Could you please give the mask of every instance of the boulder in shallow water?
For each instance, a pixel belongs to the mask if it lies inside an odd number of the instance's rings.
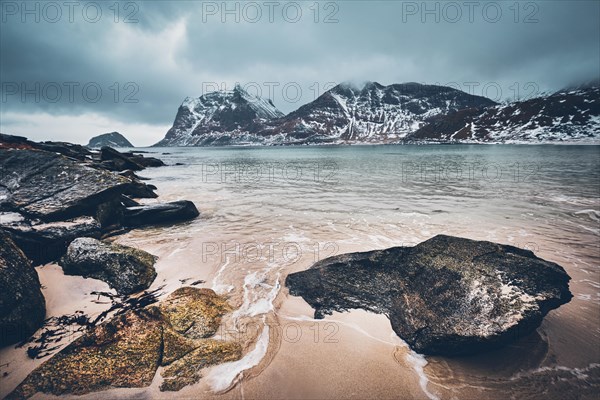
[[[435,355],[462,355],[493,348],[525,335],[536,329],[549,311],[569,302],[572,297],[568,287],[570,278],[561,266],[536,257],[531,251],[489,242],[439,235],[413,247],[396,247],[383,250],[347,254],[331,257],[316,263],[308,270],[291,274],[285,279],[291,294],[303,297],[315,310],[315,318],[323,318],[324,314],[358,308],[387,315],[395,332],[419,353]]]
[[[41,286],[37,273],[23,253],[16,246],[9,236],[0,229],[0,347],[25,339],[35,332],[43,323],[45,316],[45,300],[41,291]]]
[[[134,227],[191,220],[197,217],[199,213],[193,202],[185,200],[172,202],[148,205],[143,205],[132,207],[128,207],[123,210],[123,225],[129,227]]]
[[[99,279],[107,283],[121,295],[128,295],[148,288],[154,280],[156,276],[154,265],[156,257],[144,251],[130,247],[89,238],[76,238],[69,246],[66,253],[59,262],[66,275],[79,275]]]

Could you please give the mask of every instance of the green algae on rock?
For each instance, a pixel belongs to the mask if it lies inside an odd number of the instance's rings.
[[[196,341],[198,347],[183,357],[175,361],[165,368],[162,374],[164,380],[160,387],[160,391],[177,391],[188,385],[198,382],[202,376],[200,370],[205,367],[225,362],[234,361],[241,359],[242,350],[239,343],[208,339],[203,339]]]
[[[38,392],[48,393],[56,395],[69,394],[81,395],[86,393],[108,389],[112,387],[142,387],[150,385],[160,361],[161,355],[162,328],[160,315],[156,306],[136,312],[130,312],[117,317],[79,338],[31,373],[7,398],[12,399],[28,398]]]
[[[152,305],[140,310],[132,310],[96,327],[66,347],[31,373],[7,398],[12,399],[28,398],[39,392],[56,395],[69,394],[79,395],[112,388],[145,387],[150,385],[159,366],[165,366],[163,373],[164,380],[160,390],[179,390],[187,385],[195,383],[201,378],[200,369],[222,362],[238,360],[241,356],[241,347],[238,343],[204,338],[215,333],[220,323],[222,315],[231,309],[223,298],[215,294],[212,290],[184,287],[173,292],[158,306]],[[183,324],[183,318],[197,319],[188,325]],[[186,331],[180,332],[174,328],[171,321],[175,321],[179,330],[187,326]],[[201,339],[194,339],[199,335],[203,335]]]
[[[166,319],[171,325],[175,331],[188,337],[194,339],[206,338],[215,334],[220,324],[222,315],[232,310],[223,298],[217,295],[211,289],[198,289],[190,287],[184,287],[178,289],[169,295],[165,301],[161,303],[160,307]]]

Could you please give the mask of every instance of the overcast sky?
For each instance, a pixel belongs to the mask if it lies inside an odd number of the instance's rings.
[[[283,112],[290,112],[342,81],[376,81],[384,85],[405,82],[439,83],[498,100],[557,90],[567,86],[598,79],[600,68],[600,2],[592,1],[495,2],[479,1],[436,2],[374,1],[229,2],[173,1],[122,1],[115,8],[114,1],[100,2],[27,2],[2,0],[0,32],[1,133],[24,135],[35,140],[63,140],[86,144],[91,136],[117,130],[138,146],[149,145],[161,139],[169,128],[183,99],[220,88],[231,89],[237,81],[250,92],[271,98]]]

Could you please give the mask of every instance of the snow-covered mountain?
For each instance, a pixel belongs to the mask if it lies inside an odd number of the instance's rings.
[[[525,142],[529,143],[566,141],[573,142],[597,141],[600,137],[600,87],[594,86],[576,89],[559,91],[553,94],[519,102],[479,109],[474,108],[432,118],[428,124],[406,138],[413,141],[438,141],[447,142],[451,141],[470,142]]]
[[[600,88],[596,86],[563,91],[530,100],[500,105],[484,97],[472,95],[450,87],[409,83],[384,86],[373,81],[360,85],[343,83],[326,92],[315,100],[286,115],[280,112],[271,101],[249,94],[238,86],[232,91],[211,92],[198,98],[186,98],[179,109],[172,128],[157,146],[257,145],[326,144],[429,142],[520,142],[597,140],[600,136]]]
[[[270,136],[277,135],[289,143],[383,143],[396,142],[425,125],[425,121],[433,116],[447,114],[461,109],[496,105],[493,101],[484,97],[470,95],[464,92],[449,87],[414,83],[395,84],[387,86],[374,82],[368,82],[362,85],[343,83],[326,92],[314,101],[301,107],[297,110],[278,120],[272,122],[266,129]]]
[[[497,104],[487,98],[471,95],[449,87],[411,83],[383,86],[373,81],[359,86],[348,83],[338,85],[311,102],[285,116],[269,101],[249,94],[238,86],[232,91],[213,92],[194,99],[187,98],[180,107],[172,127],[164,139],[156,146],[188,146],[244,144],[359,143],[383,143],[397,141],[420,128],[429,117],[472,107],[490,106]]]
[[[263,123],[281,117],[285,115],[275,107],[271,101],[250,94],[237,85],[232,91],[219,91],[209,93],[197,98],[186,98],[179,108],[173,125],[164,138],[155,146],[192,146],[242,144],[248,142],[254,142],[253,137],[257,131],[261,131]]]

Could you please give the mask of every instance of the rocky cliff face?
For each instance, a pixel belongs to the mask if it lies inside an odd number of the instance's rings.
[[[600,138],[600,86],[571,90],[567,90],[525,101],[517,102],[485,108],[473,108],[435,117],[426,125],[407,137],[415,141],[427,141],[494,142],[529,142],[592,141]]]
[[[280,117],[284,114],[276,108],[271,101],[249,94],[237,85],[233,91],[224,91],[208,93],[198,98],[186,98],[179,108],[173,125],[164,138],[155,146],[188,146],[221,145],[226,144],[252,142],[255,135],[260,132],[264,123]]]
[[[196,99],[187,98],[179,109],[173,126],[158,146],[257,145],[392,143],[429,142],[545,142],[598,140],[600,133],[600,87],[595,86],[563,91],[529,100],[500,105],[484,97],[471,95],[449,87],[409,83],[384,86],[373,81],[362,85],[343,83],[326,92],[314,101],[305,105],[285,116],[275,108],[271,102],[248,94],[238,87],[233,92],[213,92]]]
[[[413,247],[395,247],[390,249],[336,256],[320,261],[307,270],[289,275],[285,281],[292,295],[302,296],[315,310],[315,318],[323,318],[324,314],[358,308],[387,315],[395,332],[419,353],[437,355],[462,355],[493,348],[525,335],[536,329],[549,311],[569,302],[572,297],[568,287],[569,277],[559,265],[537,258],[532,252],[494,243],[440,235]]]

